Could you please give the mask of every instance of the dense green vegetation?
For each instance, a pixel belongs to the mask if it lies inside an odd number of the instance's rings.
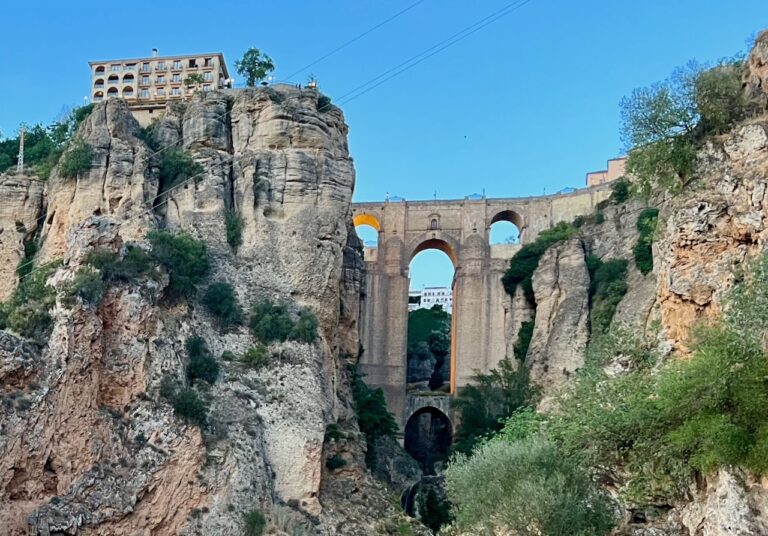
[[[250,348],[241,356],[240,361],[252,368],[256,369],[260,368],[266,364],[268,352],[266,347],[262,344],[258,344],[255,346]]]
[[[150,253],[140,247],[133,245],[127,245],[122,260],[117,252],[102,248],[92,250],[86,257],[85,262],[100,271],[103,282],[112,284],[123,283],[136,284],[144,278],[153,275],[154,263]]]
[[[291,318],[286,306],[281,304],[275,304],[267,299],[252,306],[250,324],[251,331],[255,337],[264,343],[268,343],[277,341],[281,342],[287,340],[289,334],[293,326],[293,321]]]
[[[189,298],[196,292],[197,286],[208,274],[210,270],[210,262],[206,245],[186,234],[175,234],[165,231],[153,231],[147,235],[152,248],[151,253],[153,259],[167,270],[170,278],[168,289],[169,296],[173,299],[180,298]]]
[[[186,341],[185,346],[188,356],[188,360],[186,370],[188,381],[193,385],[198,378],[212,385],[217,379],[220,371],[219,366],[215,359],[212,355],[204,339],[198,336],[193,336]]]
[[[40,344],[44,344],[49,337],[52,326],[50,310],[56,303],[56,290],[51,286],[46,285],[47,280],[61,265],[61,261],[55,261],[36,268],[20,278],[19,284],[8,301],[2,304],[0,311],[0,325],[1,329],[9,328],[15,332]]]
[[[367,466],[372,467],[376,458],[375,449],[376,440],[380,437],[387,436],[394,437],[398,430],[397,424],[393,415],[388,411],[382,390],[368,387],[355,367],[350,365],[349,370],[351,378],[352,391],[360,430],[366,437],[367,449],[365,458]]]
[[[518,337],[513,349],[514,356],[520,364],[525,361],[532,337],[535,324],[533,320],[527,321],[521,323],[518,333]]]
[[[534,242],[524,245],[511,259],[509,267],[502,278],[502,282],[508,295],[513,296],[518,285],[522,286],[525,295],[530,304],[536,304],[532,284],[532,278],[541,257],[548,248],[557,243],[573,237],[578,229],[572,224],[561,222],[552,228],[542,231]]]
[[[205,171],[202,165],[192,159],[192,157],[180,147],[173,147],[163,150],[158,155],[158,163],[160,187],[160,191],[164,192],[185,181],[195,178],[199,178]]]
[[[96,306],[101,302],[105,289],[105,285],[100,273],[92,269],[79,269],[73,280],[68,287],[66,292],[68,304],[73,304],[75,299],[79,298],[84,303],[89,305]]]
[[[233,287],[229,283],[223,282],[214,282],[208,286],[203,298],[203,303],[211,314],[215,316],[222,327],[226,329],[242,323],[242,312],[235,295]]]
[[[312,343],[317,337],[318,320],[309,309],[304,308],[299,311],[298,319],[294,321],[285,305],[275,303],[265,300],[253,305],[251,313],[250,326],[253,335],[263,343],[280,342],[287,340],[293,340],[306,343]]]
[[[175,414],[186,421],[201,427],[205,425],[207,418],[208,407],[200,397],[196,390],[191,388],[183,388],[175,396],[172,402]]]
[[[636,266],[641,273],[646,274],[651,272],[653,268],[653,259],[652,246],[658,219],[658,209],[654,208],[649,208],[642,211],[639,216],[636,224],[639,232],[638,242],[634,245],[633,252]]]
[[[507,419],[503,429],[488,443],[476,448],[470,458],[459,457],[448,470],[448,489],[458,524],[465,529],[487,520],[502,520],[509,527],[515,528],[522,518],[542,529],[565,510],[578,528],[579,519],[590,521],[581,532],[550,532],[560,534],[607,534],[610,518],[602,515],[604,499],[578,477],[586,468],[616,485],[624,499],[638,506],[668,505],[685,497],[696,477],[724,466],[740,466],[759,476],[768,473],[768,362],[763,339],[768,327],[768,258],[761,259],[740,276],[740,282],[727,297],[722,319],[696,329],[690,359],[675,359],[659,364],[654,340],[643,340],[620,328],[593,336],[578,380],[562,397],[552,412],[538,415],[531,409],[520,409]],[[631,363],[629,371],[617,377],[608,377],[603,368],[618,356]],[[515,503],[530,503],[532,494],[544,493],[524,519],[515,514]],[[545,444],[548,456],[537,463],[532,455]],[[562,503],[558,490],[551,487],[551,481],[560,482],[568,500]],[[491,499],[487,490],[506,489]],[[550,454],[564,465],[550,466]]]
[[[52,169],[58,162],[68,143],[73,137],[80,124],[92,111],[94,105],[90,104],[85,106],[76,108],[59,120],[46,127],[39,124],[27,129],[25,137],[25,167],[43,179],[47,179]],[[19,136],[11,138],[0,139],[0,173],[16,164],[19,151]]]
[[[266,78],[275,68],[273,60],[267,55],[261,52],[258,48],[252,47],[246,51],[242,57],[235,61],[235,69],[240,75],[245,77],[247,86],[252,87]]]
[[[503,425],[503,420],[511,415],[518,409],[530,403],[535,394],[529,385],[526,368],[519,363],[506,359],[499,362],[498,368],[492,369],[487,373],[477,373],[473,379],[473,383],[462,388],[452,402],[452,406],[458,411],[460,423],[455,436],[453,447],[454,451],[467,454],[484,438],[500,430]]]
[[[331,457],[327,459],[325,464],[328,469],[332,471],[338,469],[347,465],[347,462],[342,458],[340,454],[336,453]]]
[[[407,359],[424,361],[434,359],[435,363],[433,372],[428,384],[431,390],[436,390],[443,386],[444,381],[442,371],[446,360],[450,354],[451,316],[438,304],[429,309],[418,309],[409,313],[408,326],[408,336]]]
[[[475,534],[500,534],[578,536],[595,536],[607,534],[614,524],[611,502],[594,486],[585,471],[563,454],[559,447],[552,442],[536,438],[528,441],[509,442],[497,440],[481,444],[470,458],[460,454],[455,458],[446,471],[446,487],[453,504],[453,512],[456,525]]]
[[[586,262],[590,277],[589,297],[590,301],[590,316],[591,330],[593,335],[606,332],[609,328],[617,307],[627,290],[626,275],[628,262],[623,259],[612,259],[603,261],[594,256],[588,256]]]
[[[228,210],[225,215],[226,235],[227,242],[234,251],[237,251],[242,242],[242,234],[244,223],[242,216],[234,210]]]
[[[93,149],[80,138],[76,138],[71,141],[60,162],[59,172],[62,177],[71,179],[76,178],[91,169],[93,157]]]
[[[262,536],[263,533],[266,526],[266,520],[263,514],[257,510],[252,510],[244,515],[245,531],[244,536]]]
[[[724,132],[745,117],[747,108],[741,85],[741,61],[725,60],[714,66],[706,66],[693,62],[677,69],[665,80],[648,87],[636,89],[630,96],[622,100],[622,137],[629,152],[627,171],[633,178],[633,186],[646,195],[657,189],[676,192],[695,176],[697,148],[706,137]]]
[[[332,109],[331,98],[325,95],[321,94],[318,97],[316,108],[320,112],[327,112]]]

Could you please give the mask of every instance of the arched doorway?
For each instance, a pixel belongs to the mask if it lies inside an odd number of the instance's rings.
[[[451,387],[451,370],[452,366],[451,353],[453,334],[453,325],[454,279],[456,264],[456,256],[455,249],[442,239],[430,238],[421,242],[415,247],[411,256],[408,271],[409,281],[407,351],[406,357],[407,369],[407,389],[410,394],[428,392],[449,394]]]
[[[452,440],[452,428],[449,418],[439,409],[431,407],[425,407],[417,411],[408,419],[405,429],[404,445],[407,452],[420,463],[425,474],[435,474],[435,464],[444,461],[448,458],[449,450]]]
[[[522,217],[514,211],[506,210],[498,213],[492,218],[489,227],[489,245],[515,244],[519,244],[521,232],[523,225]]]

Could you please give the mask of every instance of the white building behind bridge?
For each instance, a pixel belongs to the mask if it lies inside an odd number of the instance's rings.
[[[429,309],[436,305],[440,305],[449,315],[452,311],[452,293],[450,288],[446,287],[424,287],[420,290],[410,290],[408,308],[409,312],[419,309]]]

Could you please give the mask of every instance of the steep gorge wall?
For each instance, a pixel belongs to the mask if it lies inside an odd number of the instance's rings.
[[[292,311],[306,305],[318,316],[320,337],[315,344],[280,343],[270,346],[270,365],[258,369],[220,360],[221,375],[205,396],[210,401],[210,425],[203,431],[178,419],[158,391],[163,376],[184,380],[185,339],[202,335],[216,358],[225,350],[241,354],[255,343],[246,326],[222,332],[198,301],[172,303],[162,297],[167,280],[112,286],[98,308],[59,302],[53,311],[54,327],[48,344],[41,349],[9,333],[0,332],[0,389],[7,409],[0,417],[0,524],[15,534],[243,534],[243,514],[256,509],[268,514],[276,503],[298,508],[293,514],[320,534],[394,534],[404,522],[384,490],[362,467],[362,453],[341,354],[355,354],[362,265],[349,233],[354,171],[346,140],[347,128],[339,109],[317,112],[318,92],[284,88],[203,93],[183,105],[174,105],[152,131],[161,148],[179,142],[205,170],[202,176],[161,194],[156,159],[138,136],[140,129],[121,100],[98,104],[77,133],[94,151],[94,168],[76,179],[63,179],[55,169],[45,188],[35,179],[2,176],[0,191],[14,196],[14,206],[0,216],[4,238],[0,253],[9,259],[8,276],[21,255],[23,234],[34,231],[33,220],[42,222],[40,251],[36,264],[63,257],[64,264],[48,282],[62,291],[88,252],[97,247],[121,251],[127,243],[146,244],[146,232],[159,228],[185,232],[207,243],[214,264],[210,280],[231,282],[243,308],[266,298],[287,303]],[[243,243],[235,252],[226,242],[225,216],[229,211],[243,218]],[[325,467],[326,456],[335,453],[347,461],[346,469],[333,473]],[[347,439],[325,442],[328,423],[338,423]],[[25,223],[26,232],[11,233],[17,220]]]

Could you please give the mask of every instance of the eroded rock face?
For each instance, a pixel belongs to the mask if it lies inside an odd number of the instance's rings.
[[[139,126],[124,101],[117,99],[109,99],[103,103],[96,104],[91,115],[86,117],[77,134],[93,150],[93,168],[76,178],[61,177],[57,166],[47,182],[47,214],[42,232],[43,238],[39,263],[62,257],[66,251],[66,235],[69,230],[91,215],[111,216],[121,220],[121,234],[125,240],[140,240],[148,230],[155,226],[152,205],[158,191],[158,182],[151,165],[149,148],[138,138]]]
[[[736,470],[723,468],[707,478],[705,489],[700,492],[694,501],[683,508],[679,514],[684,525],[692,535],[711,536],[749,536],[759,534],[768,534],[768,490],[758,482]]]
[[[763,123],[743,125],[723,139],[710,142],[700,153],[700,172],[705,188],[692,188],[688,193],[666,205],[660,213],[660,225],[664,226],[659,238],[654,245],[654,270],[657,274],[660,317],[666,338],[679,348],[685,349],[690,331],[697,321],[719,314],[722,296],[732,287],[738,268],[763,250],[768,233],[765,221],[768,211],[766,196],[766,171],[768,164],[768,134]]]
[[[768,110],[768,31],[762,31],[756,39],[754,46],[747,59],[744,71],[743,83],[746,97],[753,105],[756,112],[760,113]]]
[[[41,216],[43,208],[43,201],[44,183],[35,177],[12,174],[0,175],[0,196],[3,200],[0,210],[0,301],[6,300],[11,294],[18,282],[16,271],[17,267],[24,256],[24,241],[31,239],[42,224]]]
[[[531,381],[542,389],[542,405],[546,405],[551,396],[583,365],[585,347],[588,340],[588,300],[589,276],[586,265],[583,247],[580,240],[572,239],[552,247],[543,254],[533,277],[533,287],[537,305],[534,330],[525,364],[529,367]]]

